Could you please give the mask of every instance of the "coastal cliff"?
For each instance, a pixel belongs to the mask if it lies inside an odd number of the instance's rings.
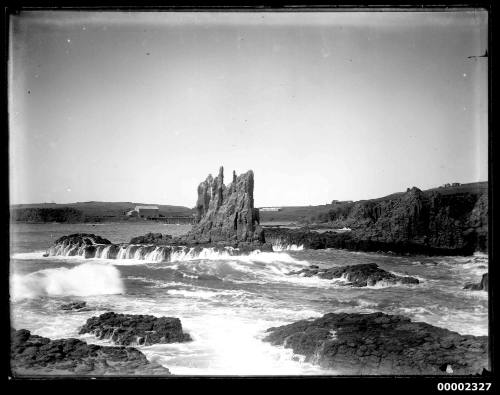
[[[487,194],[476,195],[471,193],[444,195],[434,192],[427,194],[414,187],[405,193],[395,197],[378,201],[368,201],[355,203],[345,222],[345,226],[352,228],[360,238],[377,241],[395,243],[406,242],[431,248],[458,249],[473,251],[478,250],[483,251],[487,250]]]
[[[488,236],[488,195],[486,191],[443,194],[436,191],[424,192],[414,186],[405,193],[396,194],[383,198],[342,204],[329,211],[330,221],[338,227],[346,227],[351,231],[339,233],[333,231],[321,233],[311,231],[307,228],[296,230],[271,228],[266,230],[267,239],[276,243],[303,245],[307,248],[342,248],[367,251],[390,251],[400,253],[421,253],[433,255],[470,255],[476,251],[487,252]]]

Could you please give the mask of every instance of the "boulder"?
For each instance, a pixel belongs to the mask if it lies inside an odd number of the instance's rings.
[[[344,278],[349,282],[345,284],[355,287],[372,286],[380,282],[391,284],[401,283],[402,284],[419,284],[418,278],[398,276],[379,268],[377,264],[373,263],[368,264],[363,264],[344,266],[340,267],[326,268],[322,269],[315,265],[305,269],[288,273],[288,275],[299,275],[307,277],[316,276],[325,279]]]
[[[481,290],[488,291],[488,273],[484,273],[480,282],[476,284],[477,283],[470,283],[465,285],[464,289],[477,290]]]
[[[377,312],[369,314],[349,313],[330,313],[314,320],[305,320],[267,330],[268,335],[264,340],[272,344],[291,348],[295,354],[304,355],[306,361],[317,364],[324,368],[333,369],[340,374],[361,375],[404,375],[421,374],[440,375],[445,374],[470,375],[483,373],[483,369],[489,370],[488,349],[488,338],[484,336],[463,335],[421,322],[412,322],[409,318]]]
[[[149,345],[157,343],[163,343],[184,342],[192,340],[189,334],[183,332],[181,322],[178,318],[170,317],[157,317],[149,315],[141,315],[119,314],[112,312],[107,312],[97,317],[93,317],[87,320],[86,324],[80,328],[79,334],[83,334],[88,333],[93,334],[100,339],[111,339],[115,344],[124,345]]]
[[[170,373],[168,369],[156,363],[149,362],[144,354],[132,347],[90,345],[78,339],[73,338],[53,340],[31,334],[27,329],[16,330],[12,329],[11,334],[11,366],[14,376],[53,375],[85,375],[149,375],[169,375]]]

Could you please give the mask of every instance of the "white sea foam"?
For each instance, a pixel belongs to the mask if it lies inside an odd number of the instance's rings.
[[[421,276],[414,274],[403,273],[395,271],[388,271],[391,273],[397,276],[402,277],[412,277],[417,279],[421,283],[423,283],[427,281],[427,279]]]
[[[218,250],[214,248],[205,248],[198,250],[194,248],[182,247],[176,250],[172,251],[167,260],[164,260],[164,247],[156,247],[152,251],[145,253],[141,252],[143,248],[151,248],[151,246],[142,246],[132,253],[133,244],[126,246],[121,246],[116,259],[109,259],[110,246],[104,246],[96,258],[88,258],[84,260],[107,261],[117,265],[135,265],[147,263],[185,262],[202,260],[217,261],[227,260],[234,261],[267,263],[278,262],[308,265],[308,261],[303,261],[296,259],[289,255],[279,251],[290,250],[300,251],[304,246],[288,246],[286,249],[275,252],[263,252],[258,249],[247,254],[238,255],[238,250],[231,247],[227,247],[223,250]],[[76,255],[67,255],[71,249],[67,249],[57,254],[44,258],[45,251],[40,251],[28,253],[22,253],[14,254],[12,258],[19,259],[74,259],[83,260],[83,249]]]
[[[304,247],[303,245],[289,244],[285,244],[277,243],[272,246],[273,250],[273,251],[277,252],[286,251],[301,251],[305,248]]]
[[[234,298],[235,297],[239,298],[244,297],[249,297],[253,296],[249,293],[244,291],[228,290],[223,290],[217,291],[206,289],[202,289],[198,288],[189,290],[183,289],[172,289],[167,291],[167,294],[175,296],[187,297],[187,298],[210,299],[214,299],[224,297]]]
[[[29,260],[42,259],[44,254],[47,252],[43,250],[44,251],[39,251],[20,253],[16,253],[11,255],[11,258],[21,260]],[[65,257],[59,257],[62,258],[67,258]],[[55,257],[50,257],[53,258],[57,258]]]
[[[264,322],[235,314],[229,315],[217,310],[204,316],[202,320],[195,318],[182,318],[183,326],[193,337],[193,342],[174,344],[155,345],[141,348],[149,359],[167,366],[175,375],[194,374],[258,375],[303,374],[334,374],[334,372],[325,370],[302,361],[304,359],[293,354],[293,350],[274,346],[262,341],[265,328],[274,325],[270,322]]]
[[[13,274],[11,278],[11,296],[13,300],[17,300],[34,298],[42,296],[65,296],[70,295],[79,296],[116,294],[124,292],[123,283],[118,270],[112,266],[93,263],[86,263],[70,269],[66,268],[58,268],[46,269],[23,275],[17,274]]]

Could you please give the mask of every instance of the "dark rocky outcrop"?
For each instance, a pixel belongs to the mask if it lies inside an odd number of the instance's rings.
[[[167,234],[155,233],[147,233],[146,235],[134,237],[130,240],[130,244],[146,244],[163,245],[167,245],[172,243],[172,236]]]
[[[177,237],[170,239],[163,237],[161,239],[157,237],[157,244],[148,243],[145,241],[151,237],[147,235],[137,237],[139,243],[129,244],[111,244],[81,245],[77,243],[65,245],[61,244],[56,244],[52,245],[44,256],[47,257],[52,255],[67,256],[80,256],[86,258],[117,259],[141,259],[139,260],[151,259],[156,262],[171,262],[177,259],[186,259],[186,254],[192,259],[197,259],[204,249],[210,248],[214,253],[221,253],[234,256],[243,255],[247,255],[256,250],[265,251],[272,251],[272,246],[268,243],[261,244],[242,242],[223,242],[203,244],[195,243],[186,245],[186,241],[183,238]],[[136,238],[132,239],[136,242]]]
[[[406,192],[395,194],[382,198],[341,204],[339,208],[332,211],[330,220],[340,227],[350,228],[350,232],[337,233],[333,231],[322,233],[311,231],[307,228],[297,229],[265,228],[266,240],[274,243],[302,244],[306,248],[343,248],[351,250],[372,251],[391,251],[397,253],[405,253],[435,255],[471,255],[474,251],[487,251],[488,219],[488,195],[486,191],[441,194],[436,190],[424,192],[414,186]]]
[[[464,289],[477,290],[481,290],[488,291],[488,273],[485,273],[482,277],[481,281],[478,283],[470,283],[465,285]]]
[[[368,264],[361,264],[330,268],[325,268],[321,269],[315,265],[305,269],[288,273],[288,275],[299,275],[307,277],[316,276],[325,279],[331,279],[343,277],[349,282],[345,284],[355,287],[373,286],[378,283],[395,284],[418,284],[419,282],[417,278],[409,277],[397,276],[378,267],[378,265],[374,263],[370,263]]]
[[[86,302],[84,301],[77,301],[61,305],[60,308],[62,310],[78,310],[80,311],[85,310],[85,311],[90,309],[86,306]]]
[[[53,243],[57,245],[61,244],[64,246],[70,245],[75,246],[73,245],[79,246],[86,245],[107,244],[111,244],[111,241],[100,236],[93,234],[77,233],[79,234],[73,234],[66,236],[62,236]]]
[[[169,370],[156,363],[149,362],[143,353],[133,347],[113,346],[104,346],[89,344],[74,338],[53,340],[31,334],[27,329],[16,330],[12,329],[11,334],[11,368],[14,376],[55,375],[89,375],[93,376],[104,375],[170,375]]]
[[[413,322],[406,317],[378,312],[370,314],[329,313],[320,318],[311,321],[305,320],[266,330],[269,334],[264,340],[276,345],[283,345],[287,348],[292,348],[295,354],[304,355],[307,361],[317,364],[325,368],[334,369],[341,374],[354,374],[369,375],[430,374],[434,375],[447,374],[471,375],[483,372],[483,368],[489,370],[488,349],[488,340],[486,336],[461,335],[451,331],[420,322]]]
[[[233,172],[232,182],[226,187],[224,183],[224,174],[221,166],[218,176],[214,178],[210,175],[198,186],[198,198],[196,206],[197,214],[197,223],[187,235],[174,237],[157,233],[150,233],[132,238],[129,244],[118,245],[94,235],[84,234],[75,234],[61,237],[52,245],[44,256],[58,255],[71,256],[77,255],[86,258],[96,258],[115,259],[120,256],[125,259],[136,258],[135,252],[140,249],[138,258],[142,259],[158,247],[165,247],[160,251],[155,251],[155,261],[169,261],[173,252],[187,248],[212,248],[227,252],[226,248],[232,248],[231,255],[244,255],[256,250],[265,251],[272,251],[272,245],[265,242],[264,232],[259,223],[259,210],[254,208],[253,190],[254,186],[254,176],[251,170],[239,176]]]
[[[93,234],[78,233],[60,237],[50,246],[47,252],[44,256],[51,256],[58,255],[73,256],[80,255],[86,258],[90,258],[94,257],[99,249],[103,249],[112,244],[109,240]]]
[[[115,344],[124,345],[149,345],[157,343],[163,343],[184,342],[192,340],[190,335],[183,332],[181,322],[178,318],[170,317],[157,317],[149,315],[140,315],[118,314],[111,312],[102,314],[98,317],[93,317],[87,320],[86,324],[81,327],[79,334],[91,333],[100,339],[111,339]]]
[[[198,197],[196,205],[197,215],[197,223],[184,239],[188,242],[209,243],[219,242],[230,243],[254,243],[261,244],[265,242],[263,231],[259,224],[259,212],[254,207],[253,191],[254,187],[254,174],[251,170],[237,177],[234,171],[232,181],[226,188],[224,181],[223,167],[221,167],[218,176],[214,178],[210,175],[198,187]]]
[[[279,245],[283,246],[296,244],[307,249],[324,249],[329,248],[344,249],[356,251],[379,252],[389,252],[399,254],[410,254],[439,255],[443,256],[450,255],[470,255],[474,252],[468,248],[452,248],[436,247],[420,244],[407,240],[394,241],[388,240],[384,241],[368,238],[364,238],[362,231],[356,231],[338,233],[333,231],[321,232],[312,231],[308,228],[292,229],[273,227],[269,228],[265,228],[265,234],[266,240],[274,245]]]

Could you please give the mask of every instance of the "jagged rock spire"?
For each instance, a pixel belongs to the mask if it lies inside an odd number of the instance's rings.
[[[224,170],[221,166],[217,177],[213,178],[210,174],[198,187],[198,197],[196,207],[197,223],[188,235],[188,239],[203,242],[217,242],[221,241],[234,242],[264,242],[264,236],[263,231],[259,225],[259,215],[258,210],[254,208],[253,190],[254,186],[254,175],[252,169],[239,176],[233,171],[232,182],[227,188],[224,184]]]

